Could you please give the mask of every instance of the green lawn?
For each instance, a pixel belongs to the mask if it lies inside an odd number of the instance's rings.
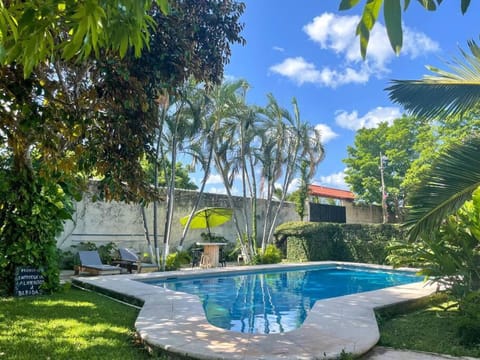
[[[438,305],[431,304],[420,310],[388,319],[379,321],[381,337],[379,345],[400,349],[424,351],[451,355],[456,356],[467,356],[480,358],[480,346],[472,347],[468,348],[461,345],[457,333],[457,327],[459,320],[458,309],[454,307],[447,310],[449,303],[442,303]]]
[[[150,356],[143,347],[136,342],[133,327],[138,311],[131,307],[124,305],[92,292],[88,292],[72,288],[67,291],[48,296],[0,299],[0,360],[9,359],[21,360],[28,359],[159,359]],[[383,317],[380,321],[381,338],[379,345],[402,349],[425,351],[460,356],[480,357],[480,347],[466,348],[460,345],[456,333],[458,313],[455,307],[445,312],[441,307],[430,304],[422,310],[389,318]]]
[[[111,359],[152,359],[143,347],[135,342],[133,325],[139,310],[119,303],[97,294],[72,288],[63,292],[48,296],[0,299],[0,360],[9,359]]]

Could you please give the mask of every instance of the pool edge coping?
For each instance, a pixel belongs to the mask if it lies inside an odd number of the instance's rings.
[[[135,328],[144,342],[150,346],[160,349],[184,358],[207,359],[324,359],[337,357],[343,352],[359,355],[369,351],[378,341],[380,336],[374,311],[378,308],[423,298],[437,291],[433,284],[419,282],[415,283],[317,301],[301,327],[289,332],[277,334],[249,334],[234,332],[218,328],[208,323],[199,299],[194,295],[179,293],[142,283],[136,280],[155,278],[187,277],[197,275],[240,273],[246,271],[268,269],[270,270],[323,265],[328,266],[344,266],[388,270],[393,270],[390,266],[331,261],[249,266],[237,266],[213,269],[128,275],[118,275],[82,278],[76,278],[74,282],[98,288],[144,302],[135,324]],[[394,270],[415,271],[407,268]]]

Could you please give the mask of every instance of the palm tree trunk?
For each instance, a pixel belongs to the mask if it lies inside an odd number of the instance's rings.
[[[184,241],[188,232],[194,214],[198,207],[203,196],[204,190],[209,176],[211,171],[211,164],[213,157],[213,141],[211,147],[210,147],[208,159],[201,185],[200,189],[193,207],[188,220],[184,228],[179,244],[179,248],[182,249]]]
[[[150,240],[148,225],[147,219],[146,217],[145,208],[143,204],[141,205],[140,206],[141,210],[143,227],[144,231],[144,235],[148,245],[149,249],[150,256],[153,261],[154,258],[154,254],[152,244]]]

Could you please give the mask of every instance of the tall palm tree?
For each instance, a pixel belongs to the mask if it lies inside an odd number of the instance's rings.
[[[480,134],[474,134],[474,136],[451,148],[440,157],[425,180],[423,186],[418,188],[410,197],[411,209],[407,218],[407,223],[410,227],[410,235],[413,240],[417,235],[431,231],[437,228],[445,216],[457,210],[480,184],[480,162],[478,158],[478,152],[480,148]],[[390,98],[395,102],[403,105],[405,109],[414,115],[432,119],[450,116],[461,115],[480,105],[480,47],[473,41],[469,41],[468,45],[470,52],[461,51],[463,59],[456,58],[449,64],[449,71],[428,67],[435,74],[427,76],[420,80],[394,80],[392,85],[386,89],[389,93]]]
[[[312,126],[306,122],[301,120],[300,113],[296,99],[292,98],[293,115],[287,110],[281,107],[271,93],[268,97],[269,101],[264,111],[266,119],[264,126],[261,160],[262,166],[262,175],[266,189],[267,207],[265,213],[265,221],[262,239],[262,251],[264,251],[268,242],[272,237],[277,218],[286,196],[287,190],[295,175],[299,172],[302,162],[307,161],[309,169],[309,174],[313,174],[317,166],[324,159],[324,152],[319,132]],[[282,192],[278,205],[274,206],[272,200],[275,194],[275,186],[276,182],[281,182]]]

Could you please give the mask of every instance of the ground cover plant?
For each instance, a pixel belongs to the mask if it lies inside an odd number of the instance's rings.
[[[122,359],[163,359],[151,357],[142,345],[138,343],[135,339],[133,326],[138,313],[137,309],[119,303],[95,293],[72,288],[52,295],[23,298],[0,298],[0,359],[7,359]]]
[[[379,324],[381,336],[379,345],[400,349],[430,352],[459,356],[480,357],[480,343],[474,344],[464,342],[461,335],[460,329],[462,328],[465,318],[456,303],[449,302],[448,298],[444,297],[434,299],[426,306],[422,309],[392,317],[379,317]]]

